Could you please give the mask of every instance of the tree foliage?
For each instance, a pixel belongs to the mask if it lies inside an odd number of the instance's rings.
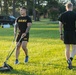
[[[1,9],[0,7],[1,11],[1,13],[0,11],[1,15],[10,15],[10,12],[13,16],[17,17],[19,12],[18,11],[18,10],[20,6],[24,6],[27,7],[27,14],[31,15],[32,17],[33,15],[33,19],[36,21],[39,21],[40,20],[40,16],[43,15],[44,18],[50,18],[50,20],[57,20],[58,15],[62,12],[66,10],[65,9],[64,4],[65,0],[0,0],[0,5]],[[75,4],[75,0],[69,0],[72,1],[72,2],[75,6],[74,2]]]

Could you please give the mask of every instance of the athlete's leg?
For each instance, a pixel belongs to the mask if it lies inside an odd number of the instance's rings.
[[[22,49],[24,50],[25,56],[28,56],[28,52],[27,45],[28,42],[26,41],[22,41]]]
[[[72,63],[70,59],[70,44],[66,44],[65,46],[66,46],[65,54],[68,65],[68,68],[71,69],[72,69]]]
[[[67,61],[70,57],[70,45],[69,44],[65,44],[66,50],[65,48],[65,53],[66,59]]]
[[[16,59],[18,59],[20,52],[21,43],[18,44],[18,41],[16,44],[17,48],[16,46]]]
[[[22,41],[22,49],[24,50],[25,56],[25,62],[28,62],[28,54],[27,43],[29,42],[25,41]]]
[[[19,63],[18,58],[20,53],[20,49],[21,43],[18,43],[17,41],[16,48],[16,57],[15,64],[18,64]]]
[[[74,57],[76,53],[76,45],[72,45],[72,51],[70,56],[71,62]]]

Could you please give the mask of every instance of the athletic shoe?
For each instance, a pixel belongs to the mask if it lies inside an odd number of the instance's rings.
[[[19,62],[17,58],[15,61],[15,64],[19,64]]]
[[[72,61],[70,59],[66,62],[68,63],[68,68],[71,69],[72,69]]]
[[[25,63],[28,62],[28,58],[30,57],[26,56],[24,61]]]

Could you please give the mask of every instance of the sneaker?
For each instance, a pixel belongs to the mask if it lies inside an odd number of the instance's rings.
[[[66,62],[68,63],[68,68],[71,69],[72,69],[72,61],[70,59]]]
[[[19,64],[19,62],[17,58],[15,61],[15,64]]]
[[[29,58],[27,55],[24,62],[28,62],[28,58]]]

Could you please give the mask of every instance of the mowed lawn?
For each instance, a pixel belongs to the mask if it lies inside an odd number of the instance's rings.
[[[59,28],[58,24],[52,23],[48,20],[42,20],[39,22],[33,22],[32,27],[30,31],[30,37],[28,45],[29,53],[29,61],[28,63],[24,63],[24,53],[21,47],[19,59],[20,64],[16,65],[14,64],[15,58],[15,50],[14,52],[10,58],[7,63],[13,67],[13,68],[14,69],[9,72],[0,73],[0,75],[76,75],[76,57],[74,58],[73,63],[74,68],[71,70],[70,71],[67,67],[66,59],[65,58],[65,54],[63,53],[65,53],[64,49],[65,51],[65,46],[61,40],[60,41],[59,35],[60,37],[59,32]],[[4,61],[5,61],[6,58],[8,53],[9,53],[9,49],[11,52],[15,46],[15,41],[12,45],[13,35],[14,35],[13,32],[13,27],[9,28],[1,28],[0,26],[0,66],[2,66]],[[10,49],[11,44],[12,46]]]

